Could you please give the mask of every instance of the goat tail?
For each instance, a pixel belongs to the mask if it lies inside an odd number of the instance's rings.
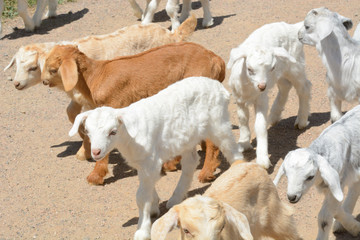
[[[173,35],[176,41],[177,42],[186,41],[187,38],[194,32],[197,25],[197,20],[194,14],[193,14],[185,20],[174,32]]]

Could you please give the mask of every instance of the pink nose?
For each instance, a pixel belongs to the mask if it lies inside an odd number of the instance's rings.
[[[266,88],[266,84],[265,83],[261,83],[257,85],[259,86],[257,87],[261,90],[259,91],[264,91]]]
[[[101,152],[101,149],[92,149],[92,153],[94,156],[98,156]]]

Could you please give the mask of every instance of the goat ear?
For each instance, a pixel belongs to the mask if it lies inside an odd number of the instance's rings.
[[[334,28],[334,26],[333,22],[332,22],[327,19],[319,19],[316,25],[316,29],[317,29],[320,40],[322,40],[326,38],[326,37],[330,35]]]
[[[288,52],[285,48],[281,47],[276,47],[274,48],[273,49],[274,55],[278,57],[288,59],[290,62],[295,63],[296,63],[296,59],[288,53]]]
[[[173,208],[172,207],[169,211],[160,218],[156,220],[152,226],[151,231],[151,239],[161,240],[165,239],[166,235],[175,227],[178,225],[178,217],[179,219],[178,212]]]
[[[353,23],[351,19],[343,16],[339,14],[338,15],[338,16],[343,25],[346,29],[346,30],[350,30],[353,26]]]
[[[230,54],[230,58],[228,63],[227,66],[228,69],[232,68],[232,67],[236,61],[242,58],[245,58],[247,55],[245,51],[241,48],[235,48],[231,50]]]
[[[5,71],[13,66],[15,62],[16,58],[16,55],[18,54],[15,54],[8,65],[4,68],[4,72]]]
[[[248,220],[245,215],[236,210],[236,209],[225,203],[222,203],[224,208],[227,221],[229,223],[233,226],[233,228],[238,230],[239,233],[244,240],[253,240],[253,237],[251,233],[249,224]]]
[[[344,198],[342,190],[340,184],[340,178],[338,172],[333,168],[331,166],[326,159],[322,157],[323,156],[317,154],[316,159],[319,169],[321,176],[324,181],[328,186],[331,192],[337,201],[341,202]]]
[[[65,59],[59,68],[59,73],[60,71],[61,76],[65,91],[67,92],[72,90],[76,85],[78,81],[78,76],[77,65],[74,59]]]
[[[283,164],[282,164],[279,169],[277,174],[273,182],[276,187],[277,185],[281,179],[284,173],[285,173]]]
[[[88,111],[77,115],[74,122],[73,126],[69,132],[69,136],[71,137],[75,135],[78,131],[79,128],[81,124],[83,124],[87,117],[91,111]]]

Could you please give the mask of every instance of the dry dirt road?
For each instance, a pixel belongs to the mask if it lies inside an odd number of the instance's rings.
[[[138,214],[135,198],[138,181],[135,171],[127,166],[117,153],[112,153],[110,161],[110,172],[104,186],[91,186],[87,184],[86,177],[95,165],[93,161],[77,161],[74,155],[80,145],[80,137],[69,138],[67,134],[71,126],[65,112],[69,100],[65,94],[41,85],[21,91],[15,89],[9,78],[14,76],[15,72],[14,68],[6,72],[0,71],[0,78],[2,82],[0,90],[0,187],[0,239],[131,239],[136,229]],[[282,21],[293,23],[302,21],[309,10],[316,7],[325,6],[353,20],[355,26],[359,22],[360,4],[359,0],[314,1],[280,0],[258,1],[226,0],[211,0],[211,9],[216,23],[212,28],[206,29],[201,28],[202,12],[199,1],[193,3],[193,11],[199,19],[197,29],[190,40],[201,44],[218,54],[227,62],[230,50],[241,43],[252,31],[267,23]],[[6,20],[3,24],[3,33],[0,43],[0,70],[5,67],[20,46],[38,42],[69,40],[93,34],[105,34],[138,22],[132,13],[129,3],[124,0],[117,1],[79,0],[58,7],[58,18],[44,20],[40,29],[33,33],[28,33],[23,30],[22,19]],[[310,125],[306,130],[300,131],[293,128],[299,100],[292,89],[282,119],[277,126],[269,128],[269,151],[273,167],[268,172],[273,178],[287,152],[295,148],[308,146],[329,124],[329,104],[326,95],[325,70],[314,48],[305,46],[307,76],[313,85],[312,94]],[[298,231],[305,240],[315,239],[317,231],[317,217],[323,198],[314,188],[297,204],[293,205]],[[161,200],[162,214],[166,202],[174,188],[180,173],[179,171],[164,176],[157,185]],[[155,21],[163,26],[167,27],[171,25],[164,9],[166,1],[162,1],[155,16]],[[189,195],[202,192],[210,185],[197,182],[197,170]],[[286,180],[282,180],[278,188],[281,198],[286,201]],[[237,126],[237,118],[233,101],[229,107],[233,124]],[[335,235],[331,234],[331,239],[356,239],[347,234]],[[345,112],[355,105],[346,103],[342,106]],[[229,166],[224,162],[218,170],[219,174]],[[246,155],[249,160],[253,161],[255,157],[254,151]],[[353,214],[359,218],[360,209],[358,205]],[[276,93],[275,89],[269,93],[272,101]],[[255,120],[251,113],[251,126]],[[238,129],[233,132],[238,138]],[[142,5],[146,1],[138,0]],[[226,86],[229,73],[227,71]]]

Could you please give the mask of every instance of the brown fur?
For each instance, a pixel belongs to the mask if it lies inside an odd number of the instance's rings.
[[[110,106],[116,108],[125,107],[141,99],[155,94],[169,85],[184,78],[192,76],[205,76],[219,81],[223,81],[225,76],[225,63],[219,56],[197,44],[193,43],[174,43],[154,48],[149,50],[132,56],[120,57],[112,60],[104,61],[96,61],[89,58],[73,46],[55,46],[48,56],[42,74],[43,81],[51,87],[58,87],[68,91],[78,91],[90,102],[96,106]],[[101,167],[96,167],[91,175],[93,179],[98,179],[90,183],[98,184],[102,184],[103,180],[102,176],[98,178],[95,177],[99,172],[106,173],[108,157],[96,163]],[[208,142],[207,149],[214,149],[213,143]],[[216,159],[207,159],[204,161],[219,161]],[[106,171],[102,168],[106,166]]]

